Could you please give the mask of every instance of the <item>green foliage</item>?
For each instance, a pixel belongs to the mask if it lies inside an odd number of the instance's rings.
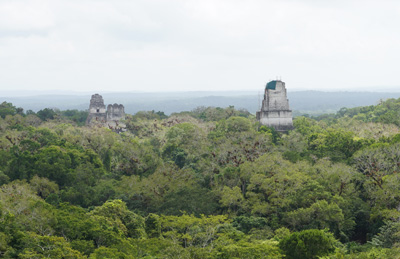
[[[16,107],[11,104],[13,103],[9,103],[4,101],[4,102],[0,104],[0,117],[4,119],[7,115],[15,115],[17,114],[22,115],[23,113],[23,109],[19,107],[19,108]]]
[[[233,244],[229,244],[220,248],[215,257],[215,258],[222,259],[236,258],[247,259],[254,259],[265,258],[263,259],[272,258],[276,259],[280,258],[284,258],[280,253],[276,242],[268,240],[267,241],[247,242],[244,241]]]
[[[36,193],[41,198],[45,199],[51,195],[56,193],[60,190],[57,184],[51,181],[50,181],[46,178],[41,178],[36,175],[30,180],[30,184],[32,188]]]
[[[186,160],[187,155],[184,149],[180,148],[176,145],[170,144],[171,145],[166,145],[164,150],[163,153],[163,157],[172,161],[180,168],[182,168],[185,166]]]
[[[333,232],[337,232],[341,230],[341,226],[343,226],[344,220],[344,216],[339,206],[335,203],[329,204],[324,200],[317,202],[313,204],[308,208],[301,208],[297,210],[289,212],[285,219],[292,228],[296,230],[307,229],[323,229],[327,228]]]
[[[54,119],[57,113],[52,109],[48,108],[46,108],[37,112],[37,116],[43,121],[50,120]]]
[[[88,112],[87,111],[71,110],[64,110],[66,111],[61,111],[60,114],[63,117],[72,121],[76,123],[77,125],[82,126],[84,125],[88,116]]]
[[[210,246],[218,236],[218,232],[219,228],[223,226],[228,221],[227,216],[223,215],[211,216],[207,216],[203,215],[199,218],[192,215],[184,214],[181,216],[160,216],[161,230],[161,235],[167,238],[175,240],[182,246],[185,247],[196,246],[201,247]]]
[[[263,125],[261,127],[260,125],[259,132],[263,132],[263,133],[271,135],[272,141],[274,144],[278,144],[279,139],[280,141],[280,136],[278,132],[273,128],[271,127],[267,127]]]
[[[23,251],[19,254],[19,258],[78,258],[87,258],[79,252],[71,248],[70,244],[62,237],[40,236],[36,234],[27,232],[22,240],[23,247],[24,247]]]
[[[302,259],[309,259],[318,258],[329,254],[333,252],[337,243],[332,234],[329,233],[322,230],[316,230],[312,229],[310,230],[304,230],[300,232],[294,232],[289,236],[283,239],[279,242],[279,246],[282,250],[286,256],[285,258]]]
[[[364,251],[357,253],[346,254],[342,252],[338,252],[335,254],[329,256],[323,257],[321,258],[326,259],[337,259],[341,258],[350,259],[381,259],[394,258],[398,258],[400,251],[399,249],[387,249],[377,248],[373,248],[371,249],[366,250],[368,251]]]
[[[385,101],[381,101],[378,105],[374,106],[370,106],[351,108],[352,109],[343,108],[338,112],[336,116],[337,118],[344,117],[357,118],[355,119],[360,120],[366,122],[381,122],[387,124],[394,124],[400,127],[400,99],[389,99]]]
[[[238,216],[233,219],[233,226],[239,230],[247,234],[248,233],[253,229],[261,229],[266,227],[267,225],[267,221],[266,219],[262,217],[258,217],[250,216],[251,217],[243,216]]]
[[[227,207],[229,211],[230,210],[237,211],[237,209],[243,205],[244,199],[243,195],[239,187],[237,186],[230,188],[226,186],[225,185],[222,191],[220,202],[222,206]]]
[[[82,126],[87,112],[73,110],[61,111],[45,109],[38,113],[44,122],[31,111],[25,115],[11,104],[4,102],[0,108],[0,174],[0,256],[7,258],[314,258],[395,258],[399,245],[400,161],[399,128],[389,124],[396,120],[397,101],[389,101],[374,107],[367,107],[349,117],[349,110],[341,110],[338,117],[327,115],[318,119],[299,117],[294,120],[295,130],[282,134],[259,124],[251,114],[230,107],[226,108],[201,107],[193,111],[167,116],[161,112],[141,112],[126,117],[128,131],[118,134],[104,128]]]
[[[395,245],[398,246],[399,243],[400,245],[400,222],[386,221],[384,225],[379,229],[379,233],[373,237],[371,241],[370,242],[371,244],[377,247],[390,248]]]
[[[132,259],[136,257],[134,257],[121,252],[116,248],[99,247],[91,254],[89,258],[98,259],[116,258],[117,259]]]
[[[145,236],[145,220],[140,216],[128,210],[126,204],[120,200],[115,200],[106,202],[101,206],[96,208],[89,213],[96,217],[104,217],[112,220],[115,222],[114,224],[119,226],[121,232],[124,232],[125,235],[134,238],[140,238]]]
[[[227,119],[233,116],[248,117],[249,117],[250,113],[248,111],[244,110],[235,110],[233,106],[230,106],[226,108],[214,107],[199,107],[195,109],[191,112],[191,115],[196,118],[198,118],[204,121],[218,121],[222,120]]]
[[[163,203],[160,208],[160,212],[167,215],[179,215],[183,212],[197,215],[204,214],[209,215],[214,213],[218,207],[216,195],[208,190],[199,186],[184,186],[180,188],[171,192],[166,195]]]

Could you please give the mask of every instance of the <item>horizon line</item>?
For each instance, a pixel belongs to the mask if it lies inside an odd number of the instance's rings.
[[[95,91],[88,91],[66,90],[12,90],[0,91],[1,93],[0,97],[21,97],[51,95],[90,95],[98,93],[105,94],[122,94],[126,93],[135,94],[145,94],[168,93],[208,93],[206,92],[215,93],[228,93],[253,92],[255,93],[264,92],[264,89],[242,89],[240,90],[184,90],[162,91],[125,91],[127,90],[119,91],[103,91],[99,90]],[[321,90],[313,89],[297,89],[293,90],[287,89],[288,92],[305,92],[309,91],[322,92],[341,92],[376,93],[396,93],[400,92],[400,88],[394,89],[384,89],[380,90],[363,88],[365,89],[348,89],[345,88],[341,89],[325,89]]]

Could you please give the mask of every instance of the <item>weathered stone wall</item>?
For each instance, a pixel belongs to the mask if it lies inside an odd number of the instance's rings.
[[[280,131],[284,131],[291,130],[293,127],[292,116],[292,112],[290,111],[260,111],[262,112],[257,112],[257,118],[263,126],[264,125],[269,126],[275,128],[275,130]]]
[[[278,131],[287,131],[293,128],[292,116],[292,112],[289,107],[289,102],[287,98],[287,93],[285,83],[281,81],[274,81],[276,86],[272,89],[269,89],[266,87],[261,109],[256,115],[261,124],[264,125],[275,128]]]
[[[106,111],[104,103],[102,96],[98,94],[94,94],[91,98],[89,108],[89,114],[86,123],[88,125],[95,122],[103,123],[107,121]]]
[[[107,120],[109,121],[120,120],[124,120],[125,118],[124,106],[121,104],[116,104],[116,103],[112,105],[110,103],[107,107]]]
[[[90,113],[104,113],[106,112],[105,108],[104,101],[101,95],[97,94],[93,94],[90,101],[89,112]]]
[[[125,113],[123,104],[118,104],[108,105],[106,111],[106,106],[104,105],[104,101],[101,95],[97,94],[93,94],[91,98],[89,108],[89,114],[86,123],[87,125],[100,124],[104,126],[115,127],[119,121],[125,119]]]
[[[266,88],[265,91],[263,103],[262,110],[268,111],[279,110],[289,110],[289,103],[287,98],[287,94],[284,82],[278,81],[277,80],[275,90]]]

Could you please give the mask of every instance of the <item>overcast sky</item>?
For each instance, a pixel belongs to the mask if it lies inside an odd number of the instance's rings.
[[[400,88],[400,1],[302,0],[134,0],[0,0],[0,91],[17,90],[63,90],[86,91],[181,91],[204,90],[260,90],[270,79],[283,78],[289,91],[306,89],[323,90],[370,90],[374,87],[379,91]]]

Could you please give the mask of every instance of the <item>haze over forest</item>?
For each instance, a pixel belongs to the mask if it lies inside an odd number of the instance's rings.
[[[245,109],[253,114],[260,109],[260,103],[263,97],[263,91],[236,91],[230,92],[222,91],[218,92],[194,91],[193,92],[127,93],[106,93],[102,94],[106,104],[121,103],[125,106],[125,111],[130,114],[134,114],[139,111],[162,111],[168,114],[185,111],[190,111],[198,107],[226,107],[233,106],[238,109]],[[306,114],[313,115],[319,115],[325,113],[334,113],[343,107],[350,108],[378,104],[380,100],[384,100],[390,98],[400,98],[400,92],[384,93],[386,92],[332,92],[310,91],[302,91],[294,92],[288,91],[288,95],[290,107],[294,112],[295,116]],[[9,101],[25,110],[32,110],[36,112],[45,108],[54,108],[62,110],[72,109],[83,110],[88,110],[91,94],[55,94],[24,96],[0,97],[0,101]]]

